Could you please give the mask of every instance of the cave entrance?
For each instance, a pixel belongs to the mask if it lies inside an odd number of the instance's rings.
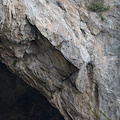
[[[7,69],[5,65],[0,62],[0,120],[64,120],[63,118],[57,110],[53,107],[51,105],[43,95],[41,94],[36,90],[28,85],[22,80],[17,76],[12,73]]]

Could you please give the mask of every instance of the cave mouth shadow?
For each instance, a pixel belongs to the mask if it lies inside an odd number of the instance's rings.
[[[5,65],[0,62],[0,120],[64,120],[64,119],[60,114],[57,109],[56,109],[48,102],[46,98],[35,89],[26,84],[24,81],[14,74],[9,71]]]

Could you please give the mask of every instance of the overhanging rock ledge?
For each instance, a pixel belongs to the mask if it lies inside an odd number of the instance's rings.
[[[57,108],[66,120],[105,120],[109,119],[114,120],[120,120],[120,50],[118,49],[120,45],[120,12],[119,14],[120,7],[116,7],[116,3],[112,0],[104,0],[105,5],[110,5],[110,9],[108,11],[102,12],[106,20],[104,22],[98,13],[87,10],[86,5],[86,1],[80,0],[1,0],[0,3],[0,58],[1,62],[5,63],[11,71],[19,76],[30,85],[42,93],[48,100],[53,106]]]

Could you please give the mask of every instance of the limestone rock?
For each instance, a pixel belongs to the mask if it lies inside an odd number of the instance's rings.
[[[110,5],[110,9],[103,13],[106,20],[102,21],[98,13],[92,12],[88,10],[85,5],[87,1],[77,0],[1,0],[0,3],[0,60],[7,65],[10,70],[21,77],[25,81],[30,85],[35,88],[43,94],[53,106],[57,108],[66,120],[96,120],[100,118],[101,120],[105,120],[109,118],[112,120],[119,120],[120,118],[120,52],[119,48],[120,44],[120,15],[119,11],[120,9],[115,6],[114,0],[111,0]],[[105,5],[109,4],[109,0],[105,0]]]

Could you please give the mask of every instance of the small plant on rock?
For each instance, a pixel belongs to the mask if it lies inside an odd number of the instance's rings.
[[[110,8],[109,4],[108,6],[105,6],[104,4],[104,0],[93,0],[90,2],[88,1],[89,4],[87,6],[88,10],[95,12],[98,12],[100,17],[102,21],[105,21],[106,20],[104,16],[102,14],[103,12],[109,10]]]
[[[120,51],[120,46],[118,48]]]
[[[105,21],[106,20],[104,16],[103,16],[101,12],[99,15],[102,21]]]
[[[120,8],[120,0],[116,1],[118,2],[115,2],[116,7],[119,8]]]
[[[105,6],[104,4],[104,0],[92,0],[92,3],[91,1],[87,7],[89,10],[96,12],[101,12],[109,10],[110,6]]]
[[[47,3],[49,3],[49,0],[46,0]]]

